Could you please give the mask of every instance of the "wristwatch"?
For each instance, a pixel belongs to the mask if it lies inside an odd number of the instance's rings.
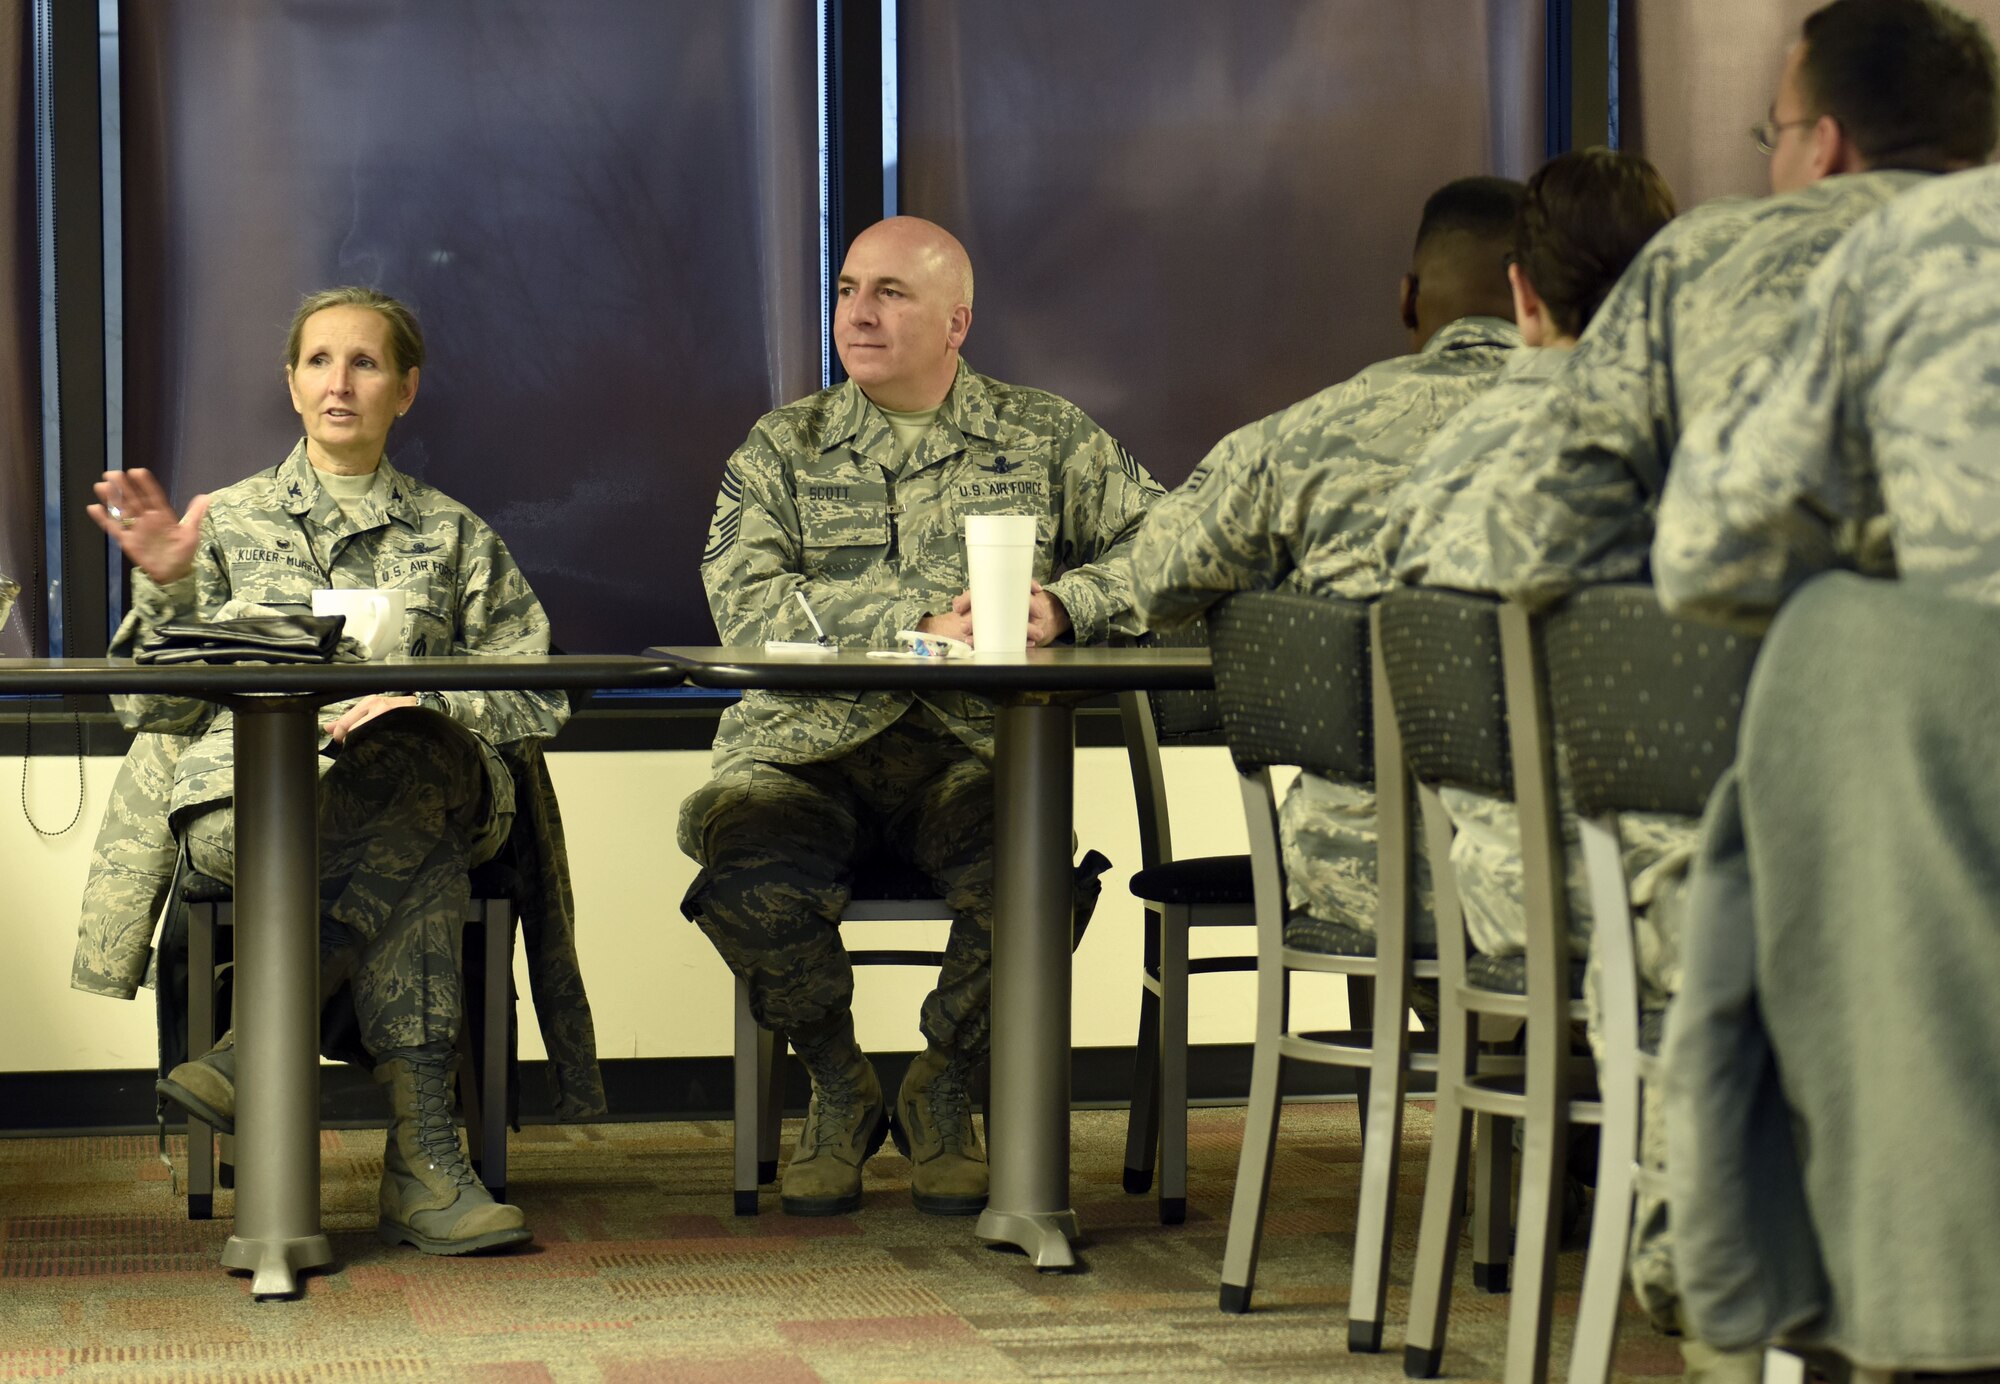
[[[449,705],[444,694],[436,691],[424,691],[416,694],[419,706],[449,716]]]

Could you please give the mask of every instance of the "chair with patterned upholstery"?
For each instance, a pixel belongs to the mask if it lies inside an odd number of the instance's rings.
[[[1246,854],[1182,858],[1174,856],[1161,747],[1214,741],[1221,725],[1213,692],[1133,692],[1120,696],[1123,727],[1137,803],[1142,867],[1130,880],[1130,892],[1142,903],[1144,930],[1141,1006],[1123,1180],[1125,1191],[1139,1195],[1152,1187],[1156,1157],[1159,1171],[1159,1217],[1165,1225],[1185,1220],[1186,1198],[1189,976],[1253,970],[1257,961],[1252,954],[1189,957],[1193,929],[1255,925],[1250,857]],[[1205,644],[1205,625],[1197,622],[1183,629],[1149,637],[1149,642],[1178,645]]]
[[[1276,1141],[1283,1062],[1298,1060],[1356,1070],[1365,1114],[1364,1154],[1349,1308],[1350,1349],[1379,1350],[1407,1070],[1435,1066],[1429,1054],[1414,1051],[1408,1021],[1411,980],[1436,975],[1436,963],[1413,956],[1409,806],[1396,732],[1374,684],[1368,605],[1282,591],[1233,595],[1211,612],[1210,629],[1223,734],[1240,777],[1253,860],[1258,938],[1258,999],[1251,1093],[1222,1273],[1220,1305],[1228,1313],[1248,1310]],[[1379,907],[1375,933],[1288,909],[1272,768],[1282,765],[1377,788]],[[1337,974],[1347,979],[1350,1028],[1333,1033],[1294,1031],[1289,1020],[1291,978],[1297,971]]]
[[[1428,857],[1432,860],[1440,977],[1439,1077],[1432,1145],[1405,1349],[1405,1373],[1432,1378],[1441,1366],[1452,1277],[1463,1211],[1470,1114],[1493,1117],[1497,1125],[1479,1143],[1502,1157],[1507,1145],[1497,1121],[1520,1121],[1522,1147],[1507,1364],[1509,1380],[1545,1379],[1568,1126],[1599,1120],[1597,1101],[1571,1091],[1589,1084],[1570,1054],[1572,1023],[1583,1018],[1583,963],[1572,958],[1567,926],[1554,772],[1545,710],[1533,715],[1538,693],[1530,638],[1509,639],[1503,668],[1502,624],[1518,624],[1528,636],[1525,610],[1445,590],[1405,589],[1379,602],[1378,638],[1407,762],[1417,784]],[[1515,802],[1521,826],[1527,933],[1526,955],[1498,960],[1471,951],[1450,852],[1454,828],[1438,791],[1449,784]],[[1476,1073],[1473,1023],[1487,1017],[1525,1021],[1527,1068],[1520,1078]],[[1504,1215],[1491,1208],[1475,1222],[1475,1282],[1497,1290],[1509,1280]]]
[[[1586,588],[1541,619],[1541,639],[1550,713],[1567,770],[1591,900],[1599,968],[1600,1082],[1603,1110],[1599,1178],[1569,1377],[1570,1384],[1600,1384],[1609,1377],[1636,1192],[1660,1178],[1639,1164],[1644,1083],[1657,1078],[1658,1026],[1642,1023],[1632,905],[1621,853],[1620,816],[1637,812],[1701,816],[1712,788],[1735,757],[1738,725],[1758,640],[1666,616],[1649,584]]]

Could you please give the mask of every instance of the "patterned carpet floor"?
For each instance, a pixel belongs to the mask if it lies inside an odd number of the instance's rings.
[[[1152,1199],[1121,1192],[1123,1112],[1080,1112],[1074,1117],[1074,1184],[1086,1272],[1038,1275],[1020,1256],[979,1246],[969,1221],[922,1217],[908,1202],[908,1164],[888,1148],[869,1164],[865,1211],[854,1217],[804,1221],[778,1215],[774,1194],[754,1219],[730,1214],[730,1128],[725,1122],[528,1128],[511,1143],[510,1195],[529,1212],[537,1243],[510,1255],[447,1261],[380,1245],[372,1233],[381,1144],[379,1131],[327,1131],[323,1137],[324,1220],[338,1260],[297,1302],[253,1303],[246,1279],[218,1268],[231,1197],[218,1193],[218,1220],[188,1222],[150,1137],[0,1140],[0,1379],[281,1382],[331,1380],[588,1381],[605,1384],[705,1384],[1121,1378],[1139,1380],[1397,1380],[1428,1134],[1428,1108],[1411,1107],[1384,1354],[1347,1355],[1344,1302],[1361,1144],[1353,1105],[1338,1103],[1287,1107],[1252,1313],[1228,1317],[1216,1310],[1217,1282],[1243,1116],[1236,1107],[1194,1113],[1188,1223],[1160,1227]],[[1453,1379],[1496,1379],[1503,1359],[1507,1300],[1472,1288],[1462,1252],[1444,1368]],[[1628,1300],[1617,1365],[1620,1379],[1679,1374],[1678,1350],[1648,1327]],[[1557,1314],[1573,1314],[1581,1253],[1563,1256]],[[1558,1324],[1551,1377],[1562,1378],[1570,1330]]]

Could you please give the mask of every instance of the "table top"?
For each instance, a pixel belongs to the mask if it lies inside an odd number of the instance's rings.
[[[575,655],[413,658],[401,655],[377,661],[315,664],[138,664],[128,659],[86,658],[44,659],[0,659],[0,693],[149,693],[200,697],[256,694],[331,695],[338,700],[374,692],[572,690],[675,686],[684,679],[679,668],[656,658],[620,655]]]
[[[798,691],[953,690],[998,697],[1023,693],[1075,693],[1207,689],[1214,685],[1209,651],[1204,647],[1050,647],[1009,654],[985,654],[959,659],[876,658],[860,648],[830,652],[774,653],[760,646],[659,646],[645,652],[682,671],[689,682],[702,687]]]

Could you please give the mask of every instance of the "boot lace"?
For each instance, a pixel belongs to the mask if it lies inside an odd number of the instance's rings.
[[[449,1085],[444,1069],[412,1064],[412,1074],[417,1096],[417,1143],[431,1165],[460,1186],[472,1186],[477,1181],[464,1157],[451,1111]]]
[[[840,1144],[852,1135],[852,1127],[857,1124],[862,1103],[860,1083],[851,1077],[844,1076],[836,1081],[830,1081],[814,1090],[811,1113],[813,1147],[817,1150]]]
[[[934,1079],[929,1088],[931,1110],[937,1138],[943,1147],[954,1150],[962,1149],[966,1142],[971,1119],[968,1074],[957,1062],[945,1066]]]

